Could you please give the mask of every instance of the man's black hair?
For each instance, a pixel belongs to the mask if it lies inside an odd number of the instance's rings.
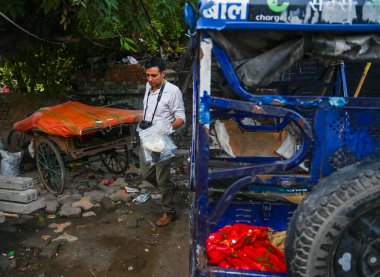
[[[154,67],[158,67],[160,71],[161,72],[166,70],[166,65],[163,59],[159,57],[151,57],[146,61],[144,65],[145,69],[148,69]]]

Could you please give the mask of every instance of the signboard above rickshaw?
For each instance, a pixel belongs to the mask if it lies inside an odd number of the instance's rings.
[[[276,0],[201,0],[199,7],[199,17],[196,24],[197,29],[275,29],[324,30],[342,30],[346,29],[351,30],[380,30],[380,0]]]

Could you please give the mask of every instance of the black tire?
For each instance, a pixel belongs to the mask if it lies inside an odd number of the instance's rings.
[[[286,241],[286,259],[289,276],[343,276],[347,277],[354,276],[380,276],[380,161],[369,161],[353,165],[339,171],[324,179],[306,199],[298,207],[289,225]]]
[[[56,146],[50,141],[46,140],[42,140],[37,146],[36,156],[36,160],[37,168],[39,172],[41,179],[45,186],[48,191],[54,194],[61,194],[64,189],[65,169],[63,160],[61,155]]]
[[[8,146],[10,146],[12,150],[19,151],[24,151],[28,146],[30,142],[29,138],[27,133],[21,131],[15,130],[11,130],[8,135],[7,138],[7,142]]]
[[[100,154],[100,157],[103,164],[107,169],[110,173],[120,174],[126,171],[129,167],[129,155],[127,146],[121,146],[123,147],[118,147],[114,149],[112,149]]]

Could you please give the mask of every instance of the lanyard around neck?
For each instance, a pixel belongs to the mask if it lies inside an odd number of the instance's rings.
[[[160,103],[161,97],[166,83],[166,79],[165,81],[164,79],[160,89],[157,100],[153,115],[151,121],[152,123],[157,109],[157,108],[159,101]],[[145,120],[146,112],[148,107],[150,94],[151,94],[151,90],[149,90],[147,99],[146,104],[146,108],[145,108],[143,120]]]

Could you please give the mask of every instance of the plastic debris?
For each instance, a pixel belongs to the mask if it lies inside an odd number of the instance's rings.
[[[150,194],[147,192],[145,193],[143,193],[138,196],[132,200],[133,203],[140,204],[144,203],[150,198]]]
[[[104,185],[109,185],[113,184],[114,180],[112,179],[102,179],[98,181],[100,182],[99,183],[103,184]]]
[[[138,193],[141,191],[139,189],[125,186],[124,188],[127,193]]]
[[[7,258],[12,259],[14,258],[15,251],[11,250],[13,251],[11,251],[7,253],[2,253],[1,255],[5,257],[9,257]]]
[[[0,171],[0,175],[7,176],[19,176],[20,174],[20,164],[22,159],[23,153],[23,152],[12,153],[2,150],[0,150],[1,164]]]

